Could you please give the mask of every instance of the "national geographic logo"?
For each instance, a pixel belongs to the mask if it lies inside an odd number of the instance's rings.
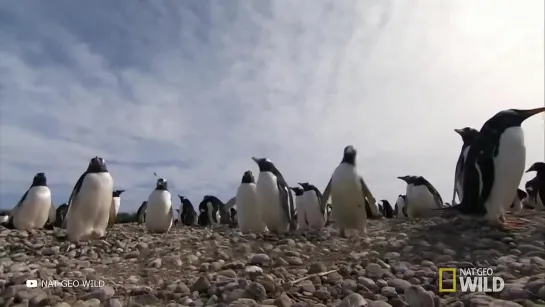
[[[504,287],[504,280],[500,277],[495,277],[492,268],[438,268],[438,287],[440,293],[448,293],[457,292],[459,283],[461,292],[501,292]],[[445,279],[445,276],[452,277],[449,279]]]

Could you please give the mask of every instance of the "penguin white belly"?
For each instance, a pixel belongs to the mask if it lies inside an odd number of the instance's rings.
[[[487,211],[486,217],[488,220],[497,221],[501,214],[512,205],[512,200],[516,197],[518,185],[519,185],[523,175],[525,166],[526,151],[523,132],[520,127],[512,127],[505,130],[501,136],[499,142],[498,154],[494,160],[494,180],[490,194],[485,203],[485,207]]]
[[[365,208],[365,202],[360,181],[354,167],[344,164],[340,164],[333,173],[331,183],[332,212],[332,216],[336,226],[341,229],[357,229],[365,233],[367,224],[367,216]]]
[[[540,194],[538,190],[536,193],[536,196],[533,203],[535,204],[534,207],[534,208],[539,210],[543,210],[545,209],[545,205],[542,200],[544,197],[541,195]]]
[[[406,196],[408,205],[407,212],[408,217],[412,219],[417,217],[421,217],[425,216],[430,213],[432,209],[437,208],[434,197],[427,188],[427,187],[423,185],[415,186],[412,184],[407,185]]]
[[[398,206],[397,218],[403,219],[407,218],[406,217],[403,212],[403,208],[405,207],[405,200],[402,198],[404,197],[398,197],[397,201],[396,202],[397,208]]]
[[[217,214],[217,212],[214,220],[214,208],[212,203],[211,202],[207,202],[206,204],[207,208],[207,213],[209,221],[211,225],[216,225],[219,223],[217,222],[219,219]]]
[[[109,173],[90,173],[85,175],[80,190],[74,198],[68,209],[66,216],[66,224],[67,234],[70,241],[86,240],[92,238],[104,237],[109,219],[113,190],[113,179]]]
[[[113,197],[112,200],[112,204],[110,209],[111,211],[111,216],[114,218],[116,218],[119,211],[120,205],[120,197]]]
[[[7,222],[9,220],[9,216],[7,215],[0,215],[0,224]]]
[[[309,228],[308,227],[308,226],[306,218],[306,198],[304,193],[303,195],[299,195],[295,196],[295,201],[297,212],[297,217],[298,229],[304,230]]]
[[[29,190],[25,199],[21,205],[15,210],[13,218],[13,224],[16,229],[23,230],[38,229],[43,227],[48,220],[51,206],[51,193],[49,188],[44,186],[35,186]]]
[[[289,229],[289,221],[286,217],[280,200],[276,177],[271,172],[260,172],[256,187],[259,205],[262,209],[263,219],[269,231],[278,232],[287,232]]]
[[[314,191],[308,191],[310,192],[305,192],[303,196],[305,197],[306,205],[305,211],[306,219],[310,228],[320,228],[325,226],[325,220],[324,216],[321,212],[320,201]]]
[[[236,216],[241,233],[258,233],[266,231],[266,226],[262,219],[261,209],[257,200],[257,194],[256,185],[252,183],[242,183],[237,190],[236,198],[237,210],[237,214]]]
[[[463,197],[463,184],[464,174],[463,170],[457,170],[456,179],[456,192],[458,195],[459,201],[461,204]],[[470,147],[471,146],[467,146],[463,151],[462,156],[463,154],[462,166],[460,167],[463,167],[465,163]],[[455,198],[453,198],[452,203],[453,207],[455,204]]]
[[[55,223],[56,219],[56,209],[54,205],[52,204],[51,203],[50,207],[48,219],[48,222],[52,224]]]
[[[164,190],[154,190],[150,195],[148,199],[145,222],[148,230],[152,232],[161,233],[167,232],[171,227],[173,222],[172,217],[171,195],[168,191]]]

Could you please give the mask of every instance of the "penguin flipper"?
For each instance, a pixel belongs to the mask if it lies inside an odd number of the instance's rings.
[[[322,197],[321,203],[322,203],[326,204],[328,201],[330,197],[331,191],[331,186],[332,180],[330,177],[330,179],[324,190]]]
[[[441,208],[444,207],[442,198],[439,193],[431,183],[426,180],[425,183],[425,184],[427,188],[433,196],[436,203],[437,207]]]
[[[285,215],[290,223],[291,225],[292,220],[293,215],[294,217],[293,211],[290,207],[290,201],[289,203],[290,194],[287,185],[285,185],[278,181],[277,184],[279,192],[279,200]]]
[[[376,216],[381,215],[379,214],[377,206],[371,206],[371,202],[372,203],[376,204],[376,200],[373,196],[368,187],[363,179],[364,178],[360,176],[359,178],[362,190],[363,195],[366,200],[370,210],[372,214],[372,216]]]
[[[236,197],[237,196],[233,197],[225,204],[226,209],[228,210],[235,206],[236,204]]]
[[[20,207],[26,198],[30,189],[30,187],[23,195],[16,205],[12,211],[14,214],[15,210],[16,210]]]
[[[87,173],[87,171],[80,176],[73,189],[70,195],[69,199],[67,203],[68,207],[67,215],[75,199],[81,188],[85,177]]]

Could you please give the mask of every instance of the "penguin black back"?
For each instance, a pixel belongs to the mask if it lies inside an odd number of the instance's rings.
[[[298,187],[290,187],[290,189],[294,192],[296,196],[302,196],[304,192],[304,190],[302,188]]]
[[[138,209],[136,215],[137,223],[141,224],[142,222],[143,224],[143,220],[140,219],[140,216],[145,215],[145,211],[147,206],[147,201],[143,201],[141,205]]]
[[[386,200],[382,200],[383,214],[385,217],[390,219],[394,217],[394,211],[391,206],[389,202]]]
[[[531,180],[534,187],[534,196],[536,202],[540,201],[545,206],[545,162],[536,162],[525,172],[536,172],[535,178]],[[537,199],[538,196],[541,199]]]
[[[430,182],[423,177],[421,176],[417,176],[412,179],[412,185],[417,186],[424,185],[433,196],[438,207],[443,207],[443,201],[439,193]]]

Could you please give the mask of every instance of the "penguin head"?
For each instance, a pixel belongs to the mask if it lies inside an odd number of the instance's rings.
[[[260,172],[272,172],[274,173],[276,169],[273,163],[270,159],[266,158],[260,158],[252,157],[252,160],[258,165]]]
[[[89,173],[97,173],[108,172],[105,161],[102,157],[96,156],[90,160],[87,171]]]
[[[255,179],[252,172],[249,170],[245,172],[244,173],[242,177],[241,183],[247,183],[245,184],[255,183]]]
[[[402,180],[406,182],[408,184],[409,184],[413,183],[414,179],[414,176],[407,175],[405,176],[397,177],[397,178]]]
[[[126,190],[114,190],[113,193],[113,197],[120,197],[120,195]]]
[[[357,150],[351,145],[349,145],[345,147],[343,153],[343,158],[341,163],[347,163],[351,165],[355,165],[357,153]]]
[[[311,190],[310,184],[308,182],[305,182],[301,183],[297,183],[304,189],[302,190],[307,191]]]
[[[455,132],[459,134],[462,138],[465,146],[471,144],[478,134],[479,133],[478,130],[468,127],[466,127],[462,129],[454,129]]]
[[[168,190],[168,185],[167,180],[163,179],[164,178],[159,178],[156,183],[156,190]]]
[[[229,209],[231,218],[235,218],[237,213],[236,209],[235,208],[231,208]]]
[[[298,187],[290,187],[290,189],[294,192],[296,196],[300,196],[303,195],[304,191],[302,188]]]
[[[536,162],[526,171],[527,173],[530,172],[534,171],[537,172],[539,174],[545,174],[545,163],[543,162]]]
[[[527,119],[532,116],[540,113],[545,111],[545,107],[539,107],[541,108],[529,109],[512,109],[501,111],[488,120],[483,127],[483,129],[497,130],[499,128],[505,129],[511,127],[518,127]]]
[[[33,187],[36,186],[47,186],[47,179],[45,175],[45,173],[38,173],[34,176],[33,181],[31,186]]]

